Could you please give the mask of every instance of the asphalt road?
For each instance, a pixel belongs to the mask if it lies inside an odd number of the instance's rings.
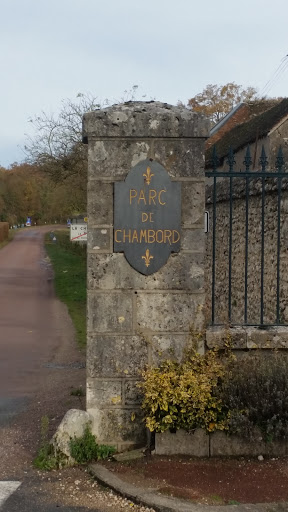
[[[56,342],[49,334],[52,330],[49,325],[49,314],[52,280],[49,284],[42,245],[42,231],[30,228],[18,233],[13,241],[0,251],[0,402],[0,426],[6,424],[13,416],[24,408],[31,394],[37,386],[37,374],[40,368],[39,362],[45,359]],[[42,344],[43,332],[46,332],[46,341]]]
[[[55,354],[63,353],[60,362],[66,361],[65,348],[65,344],[71,335],[71,326],[69,331],[69,318],[63,318],[62,304],[54,297],[52,271],[43,248],[43,233],[51,228],[36,228],[28,228],[18,232],[12,242],[0,250],[0,437],[2,441],[14,420],[30,406],[44,380],[54,379],[53,370],[45,370],[45,365],[52,366]],[[7,444],[0,451],[0,475],[4,474],[5,481],[0,479],[0,509],[4,512],[37,512],[53,512],[60,509],[64,512],[92,510],[79,506],[65,506],[43,487],[43,483],[37,474],[25,466],[25,472],[20,466],[18,452],[14,456],[14,465],[17,478],[11,481],[9,475],[13,474],[13,455],[8,457],[12,447]],[[32,426],[33,420],[31,416],[31,426],[27,420],[23,430]],[[64,338],[61,334],[61,327],[68,335]],[[22,443],[19,438],[13,444]],[[74,353],[70,346],[69,354]],[[41,395],[37,399],[44,399]],[[6,480],[6,473],[9,484]]]
[[[81,387],[85,388],[85,354],[77,348],[73,326],[66,307],[55,296],[53,286],[53,276],[52,269],[43,247],[43,234],[52,228],[27,228],[18,232],[13,241],[0,250],[0,508],[1,512],[55,512],[59,510],[66,512],[125,512],[132,509],[129,502],[121,499],[100,487],[83,468],[70,468],[59,471],[46,472],[35,469],[32,463],[38,451],[41,440],[41,424],[44,416],[49,417],[49,431],[46,438],[51,438],[66,412],[71,408],[85,409],[85,398],[75,396],[70,390]],[[137,512],[142,509],[136,505],[133,510]]]

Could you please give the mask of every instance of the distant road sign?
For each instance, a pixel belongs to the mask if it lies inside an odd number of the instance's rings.
[[[87,241],[87,224],[71,224],[70,227],[70,241]]]

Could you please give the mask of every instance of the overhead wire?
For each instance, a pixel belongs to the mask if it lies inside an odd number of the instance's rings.
[[[287,55],[284,57],[283,57],[279,65],[272,75],[270,79],[266,83],[263,88],[262,91],[264,94],[264,91],[270,89],[271,85],[277,78],[279,76],[286,66],[287,62]]]
[[[277,82],[283,73],[287,70],[288,66],[288,54],[287,53],[282,59],[279,65],[275,71],[274,72],[272,76],[267,82],[264,86],[262,90],[260,95],[263,96],[267,95],[268,93],[271,89]]]
[[[269,92],[272,88],[278,82],[280,78],[287,69],[288,67],[288,60],[283,67],[279,71],[277,75],[275,75],[273,81],[272,79],[269,85],[265,90],[265,94],[268,94]]]
[[[273,75],[269,81],[267,82],[262,90],[262,95],[266,95],[277,82],[283,73],[284,73],[288,66],[288,60],[286,61],[284,61],[278,69]]]

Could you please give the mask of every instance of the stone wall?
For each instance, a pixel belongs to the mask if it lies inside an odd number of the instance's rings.
[[[245,242],[246,203],[245,198],[245,180],[234,178],[233,183],[232,261],[232,301],[231,305],[232,323],[237,324],[244,324]],[[261,196],[262,184],[261,179],[252,179],[250,183],[248,231],[248,324],[260,324],[260,305],[261,259],[262,201]],[[215,323],[229,325],[228,312],[229,232],[229,179],[223,179],[217,186],[216,256],[215,315]],[[277,241],[278,202],[277,185],[276,180],[266,178],[264,240],[264,323],[274,324],[276,319]],[[282,191],[280,223],[280,319],[282,323],[288,323],[288,278],[286,270],[288,263],[288,186],[286,178],[282,183]],[[212,249],[213,211],[211,201],[212,188],[207,188],[207,208],[210,214],[210,231],[206,235],[207,250],[206,257],[207,320],[208,324],[211,318]]]
[[[233,324],[244,324],[245,269],[246,203],[245,179],[233,178],[232,270],[232,292],[231,315]],[[230,237],[229,226],[229,178],[217,178],[216,266],[215,307],[215,323],[229,326],[228,311],[229,241]],[[277,272],[277,241],[278,203],[277,180],[265,178],[264,294],[264,324],[274,324],[276,320]],[[251,179],[249,187],[248,274],[248,311],[247,324],[260,324],[261,242],[262,218],[261,179]],[[264,137],[249,144],[253,170],[260,169],[259,160],[263,145],[268,159],[267,171],[275,169],[276,158],[280,146],[282,147],[284,162],[283,171],[288,169],[288,122],[285,118]],[[286,272],[288,260],[288,187],[287,182],[285,178],[282,183],[280,218],[280,324],[288,324],[288,280]],[[206,207],[210,215],[210,231],[206,236],[206,302],[207,324],[211,324],[212,249],[213,211],[212,205],[213,178],[207,178],[206,195]],[[233,330],[234,348],[268,347],[271,336],[267,339],[253,331],[251,341],[249,333],[239,337],[239,332]],[[244,160],[246,152],[246,147],[237,151],[234,155],[234,170],[245,170]],[[287,341],[283,341],[284,332],[281,331],[278,346],[272,331],[273,347],[286,348]],[[229,166],[226,157],[219,171],[229,171]],[[215,344],[219,343],[219,337],[214,328]],[[213,347],[210,331],[208,346]]]
[[[182,108],[154,102],[146,103],[129,103],[86,114],[83,123],[84,139],[88,144],[88,255],[87,410],[94,417],[93,432],[101,442],[112,443],[120,450],[145,443],[145,431],[142,420],[139,392],[136,386],[141,369],[147,364],[157,364],[160,357],[168,357],[172,354],[180,359],[184,348],[189,344],[191,327],[201,330],[204,325],[204,260],[205,244],[203,228],[205,204],[204,145],[208,132],[208,122],[199,115]],[[171,254],[166,264],[156,273],[146,276],[139,273],[129,265],[123,253],[113,253],[113,186],[115,182],[124,180],[132,167],[146,159],[159,162],[166,170],[173,181],[181,183],[182,190],[181,243],[180,252]]]

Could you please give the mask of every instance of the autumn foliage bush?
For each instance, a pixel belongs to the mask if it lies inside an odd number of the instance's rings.
[[[192,431],[197,428],[202,428],[209,432],[217,430],[225,430],[229,433],[252,439],[260,431],[264,440],[269,441],[288,438],[288,357],[282,353],[249,353],[239,359],[234,358],[230,353],[221,356],[215,351],[209,351],[203,356],[192,350],[181,363],[169,360],[160,364],[158,368],[149,368],[142,372],[142,380],[139,385],[144,396],[142,405],[146,420],[146,425],[150,431],[163,432],[169,429],[173,431],[181,428],[187,431]]]
[[[227,413],[218,395],[217,390],[226,373],[225,367],[215,351],[211,351],[202,356],[193,350],[186,355],[185,361],[181,363],[169,360],[164,362],[157,368],[149,368],[142,373],[143,380],[139,385],[144,393],[143,407],[146,419],[146,425],[150,431],[163,432],[168,429],[176,430],[182,428],[189,431],[201,427],[210,432],[227,428]]]

